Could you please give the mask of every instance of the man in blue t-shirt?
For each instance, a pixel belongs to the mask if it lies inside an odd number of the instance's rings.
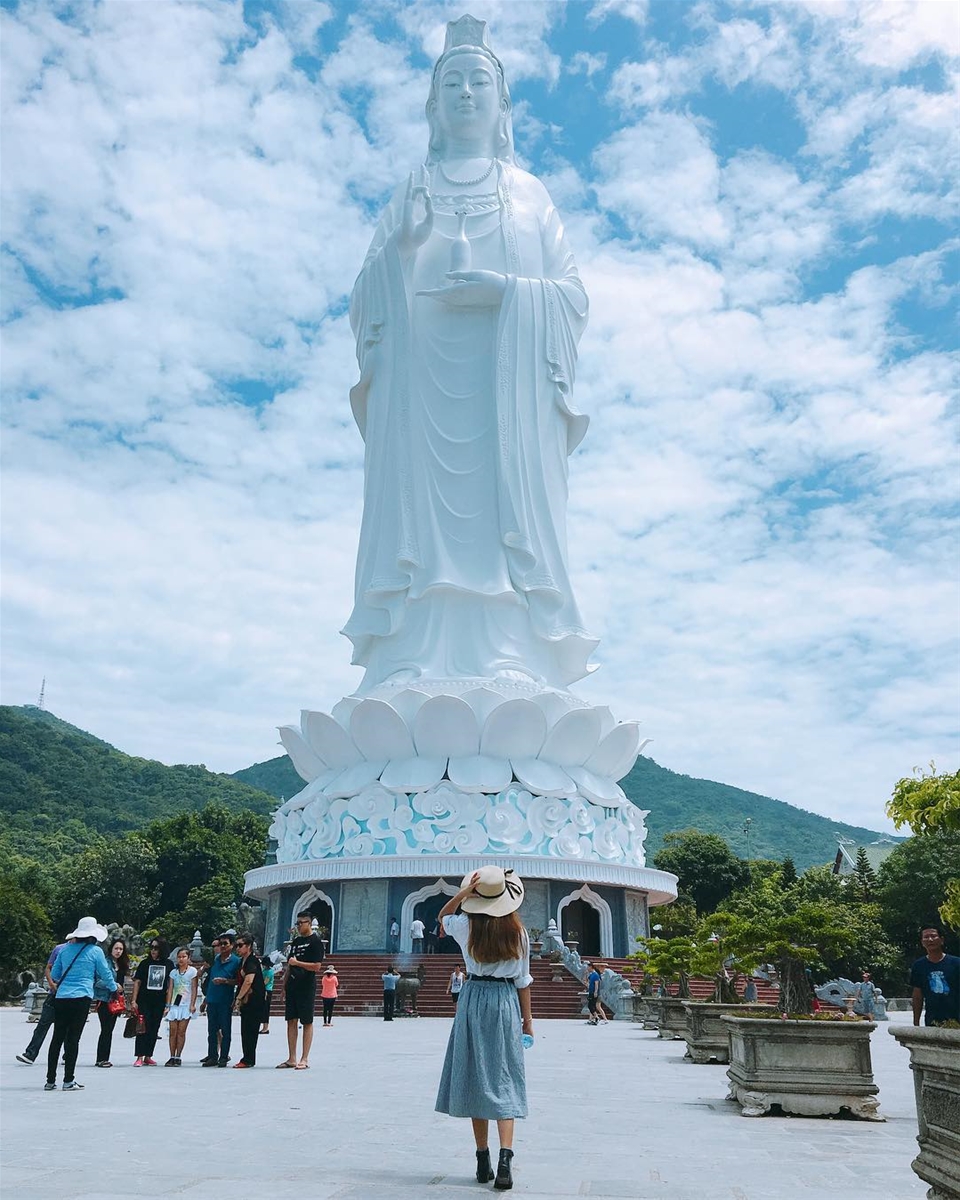
[[[237,979],[241,961],[238,955],[234,953],[234,939],[231,933],[222,933],[216,941],[215,948],[218,952],[209,969],[204,1003],[208,1025],[208,1052],[201,1065],[207,1067],[226,1067],[230,1057],[232,1026],[232,1010]]]
[[[960,958],[944,953],[942,930],[933,925],[922,928],[921,941],[927,957],[918,959],[911,968],[910,982],[912,989],[913,1025],[919,1026],[922,1011],[926,1026],[937,1025],[948,1020],[960,1020]]]
[[[597,967],[603,964],[599,964],[592,967],[587,979],[587,1002],[590,1015],[587,1023],[594,1026],[598,1025],[598,1007],[600,994],[601,974]]]

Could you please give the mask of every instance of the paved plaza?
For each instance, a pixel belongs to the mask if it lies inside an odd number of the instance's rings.
[[[433,1113],[433,1104],[449,1023],[446,1019],[414,1020],[340,1019],[327,1032],[317,1026],[312,1067],[307,1072],[275,1071],[285,1043],[280,1020],[261,1042],[261,1065],[255,1071],[203,1070],[196,1064],[206,1049],[202,1026],[190,1030],[183,1069],[133,1069],[129,1042],[116,1038],[112,1071],[93,1069],[96,1024],[87,1022],[77,1076],[87,1087],[82,1093],[43,1092],[44,1065],[22,1066],[13,1057],[27,1042],[30,1028],[18,1009],[0,1011],[0,1102],[3,1200],[148,1200],[152,1197],[213,1200],[250,1196],[281,1200],[440,1200],[492,1192],[472,1179],[474,1158],[469,1123]],[[518,1125],[514,1193],[535,1198],[602,1197],[615,1200],[804,1200],[855,1195],[884,1200],[919,1200],[927,1190],[909,1168],[916,1149],[916,1122],[907,1052],[880,1025],[872,1037],[874,1069],[886,1123],[775,1117],[748,1119],[726,1100],[725,1068],[682,1062],[683,1042],[665,1042],[631,1022],[592,1029],[579,1022],[549,1021],[537,1026],[537,1044],[527,1057],[531,1117]]]

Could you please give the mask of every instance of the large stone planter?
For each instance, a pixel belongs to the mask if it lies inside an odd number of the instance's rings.
[[[714,1062],[723,1064],[729,1062],[729,1028],[721,1019],[724,1015],[747,1016],[756,1008],[769,1006],[751,1005],[746,1011],[742,1004],[684,1001],[685,1019],[684,1035],[687,1043],[687,1057],[697,1064]]]
[[[685,1037],[686,1023],[686,1017],[684,1009],[684,1001],[673,997],[666,996],[658,999],[659,1008],[658,1037],[669,1040],[681,1040]]]
[[[914,1078],[919,1129],[918,1140],[920,1150],[912,1165],[914,1172],[929,1185],[928,1200],[958,1200],[960,1196],[960,1030],[929,1027],[896,1026],[889,1029],[890,1034],[909,1049]]]
[[[873,1121],[885,1120],[878,1112],[878,1088],[874,1082],[870,1052],[870,1035],[877,1026],[871,1022],[756,1019],[725,1015],[721,1019],[729,1029],[729,1099],[740,1103],[743,1116],[764,1116],[776,1104],[785,1112],[806,1116],[827,1116],[847,1109],[851,1114]]]

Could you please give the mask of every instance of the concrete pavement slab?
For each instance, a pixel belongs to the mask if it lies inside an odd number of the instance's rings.
[[[179,1200],[234,1200],[239,1194],[279,1200],[448,1200],[491,1192],[473,1179],[474,1158],[469,1123],[434,1113],[433,1106],[450,1020],[346,1018],[316,1032],[310,1071],[275,1071],[285,1049],[281,1022],[261,1042],[256,1070],[200,1069],[206,1031],[191,1028],[183,1068],[133,1068],[131,1043],[115,1038],[112,1071],[93,1068],[96,1022],[89,1020],[82,1043],[77,1077],[87,1086],[82,1093],[44,1093],[45,1055],[31,1068],[14,1061],[32,1031],[18,1009],[0,1010],[0,1103],[3,1200],[126,1200],[173,1197]],[[850,1190],[882,1200],[921,1200],[927,1189],[910,1171],[917,1130],[909,1056],[880,1026],[872,1037],[873,1062],[886,1124],[791,1117],[744,1118],[728,1100],[724,1067],[684,1062],[682,1042],[666,1042],[626,1021],[592,1029],[579,1022],[549,1021],[537,1025],[537,1044],[526,1056],[531,1117],[517,1126],[514,1193],[534,1198],[596,1197],[605,1200],[701,1200],[804,1200]]]

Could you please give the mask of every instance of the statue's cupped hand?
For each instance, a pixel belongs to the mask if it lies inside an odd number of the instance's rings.
[[[453,307],[464,308],[481,308],[496,307],[500,305],[507,285],[507,277],[497,272],[486,270],[448,271],[445,276],[451,283],[437,288],[418,291],[416,295],[429,297]]]

